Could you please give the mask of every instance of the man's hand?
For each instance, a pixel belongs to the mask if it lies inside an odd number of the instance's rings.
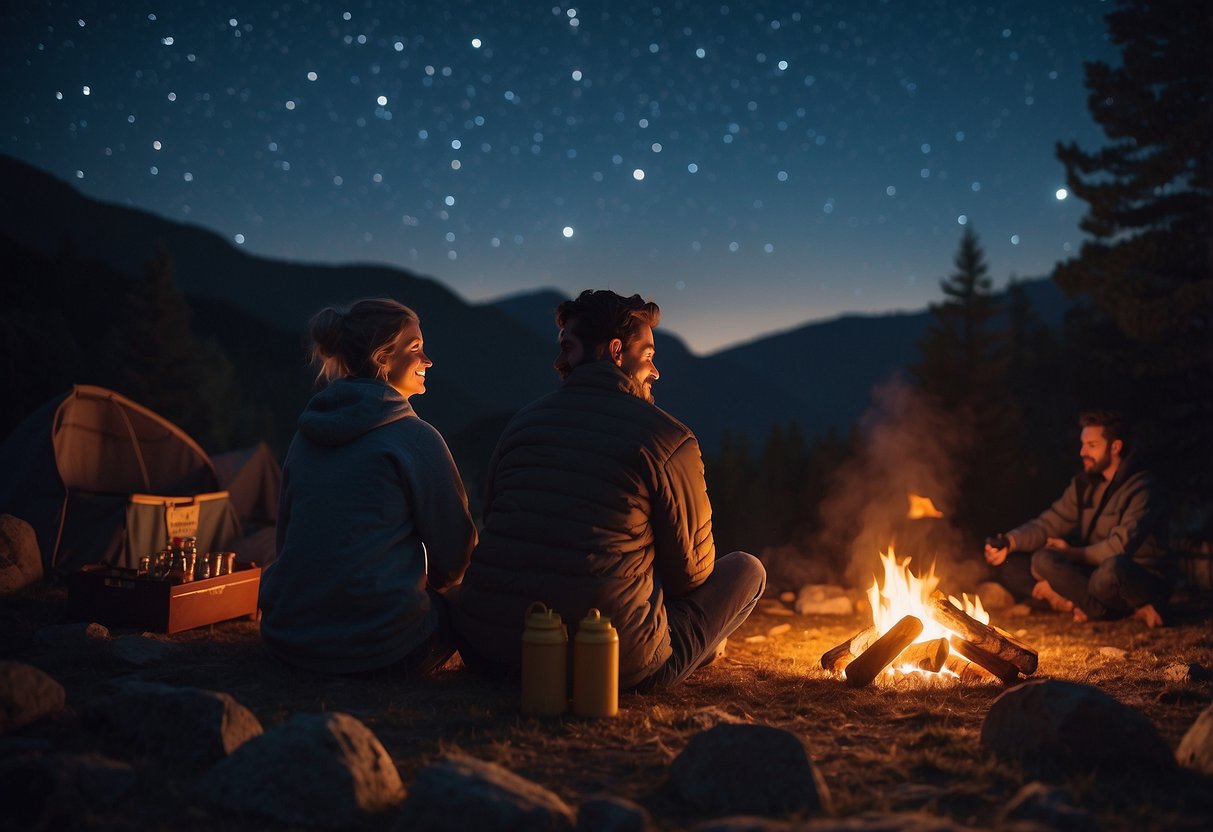
[[[1010,535],[1006,535],[1002,539],[1007,545],[997,548],[988,543],[985,545],[984,552],[987,563],[996,567],[1002,565],[1005,561],[1010,551],[1014,550],[1015,546],[1014,538]]]
[[[1064,539],[1056,538],[1047,538],[1046,547],[1051,550],[1056,551],[1064,555],[1069,560],[1080,563],[1083,561],[1083,549],[1080,547],[1074,547],[1068,544]]]

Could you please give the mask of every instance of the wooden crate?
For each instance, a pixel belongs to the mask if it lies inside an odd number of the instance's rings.
[[[256,617],[261,569],[255,565],[237,563],[233,573],[186,583],[174,583],[135,576],[134,571],[101,564],[87,565],[69,579],[69,611],[72,617],[113,627],[128,627],[169,634],[243,616]]]

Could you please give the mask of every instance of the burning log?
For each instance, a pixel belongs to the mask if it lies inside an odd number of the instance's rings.
[[[952,650],[968,661],[983,668],[1002,682],[1009,685],[1018,680],[1020,672],[1016,666],[973,643],[957,636],[952,636],[948,639]]]
[[[971,663],[953,651],[946,660],[944,667],[956,675],[962,683],[985,683],[999,681],[997,677],[990,673],[979,665]]]
[[[845,668],[846,682],[850,687],[862,687],[867,685],[922,633],[923,626],[922,621],[914,616],[907,614]]]
[[[932,596],[932,614],[941,625],[955,633],[964,641],[980,649],[985,654],[993,656],[1004,664],[1009,664],[1025,675],[1031,675],[1037,669],[1038,657],[1036,652],[1004,632],[977,621],[952,604],[942,592],[936,591]],[[983,662],[970,659],[992,671],[1000,679],[1004,675]],[[954,640],[952,645],[955,650],[956,644]]]
[[[895,660],[896,667],[902,668],[908,665],[916,669],[936,674],[944,665],[949,656],[950,651],[947,639],[942,637],[928,641],[913,643],[903,651]]]
[[[876,626],[872,625],[823,654],[821,658],[821,665],[823,669],[836,675],[842,672],[856,657],[864,652],[876,639],[879,634]]]

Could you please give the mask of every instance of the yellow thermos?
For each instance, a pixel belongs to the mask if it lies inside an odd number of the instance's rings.
[[[574,713],[579,716],[592,717],[614,716],[618,713],[619,637],[608,617],[602,615],[597,609],[591,608],[580,624],[574,643]]]
[[[524,714],[536,716],[556,716],[565,713],[567,706],[567,635],[560,615],[539,602],[533,602],[527,612],[522,640],[521,673],[521,709]]]

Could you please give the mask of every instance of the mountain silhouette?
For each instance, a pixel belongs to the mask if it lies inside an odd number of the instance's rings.
[[[469,303],[436,280],[395,267],[359,264],[339,266],[287,262],[249,254],[208,229],[163,219],[149,212],[94,200],[52,176],[15,159],[0,154],[0,233],[48,258],[68,248],[79,258],[95,259],[132,278],[143,273],[143,264],[162,250],[171,260],[176,283],[191,300],[193,330],[224,344],[247,396],[283,374],[302,389],[294,399],[282,392],[275,400],[307,400],[302,380],[307,320],[322,307],[369,296],[391,296],[417,309],[434,366],[427,379],[429,393],[415,401],[418,412],[461,447],[478,453],[491,445],[507,417],[521,405],[556,387],[554,308],[565,296],[547,288],[479,304]],[[690,425],[710,454],[728,431],[759,443],[775,425],[797,425],[807,437],[853,425],[868,406],[873,386],[908,370],[917,357],[917,343],[930,323],[929,311],[885,315],[850,315],[769,335],[704,356],[694,355],[678,336],[658,328],[656,364],[662,376],[653,389],[659,405]],[[1038,317],[1056,325],[1068,304],[1050,280],[1023,281]],[[277,415],[290,426],[298,413]]]

